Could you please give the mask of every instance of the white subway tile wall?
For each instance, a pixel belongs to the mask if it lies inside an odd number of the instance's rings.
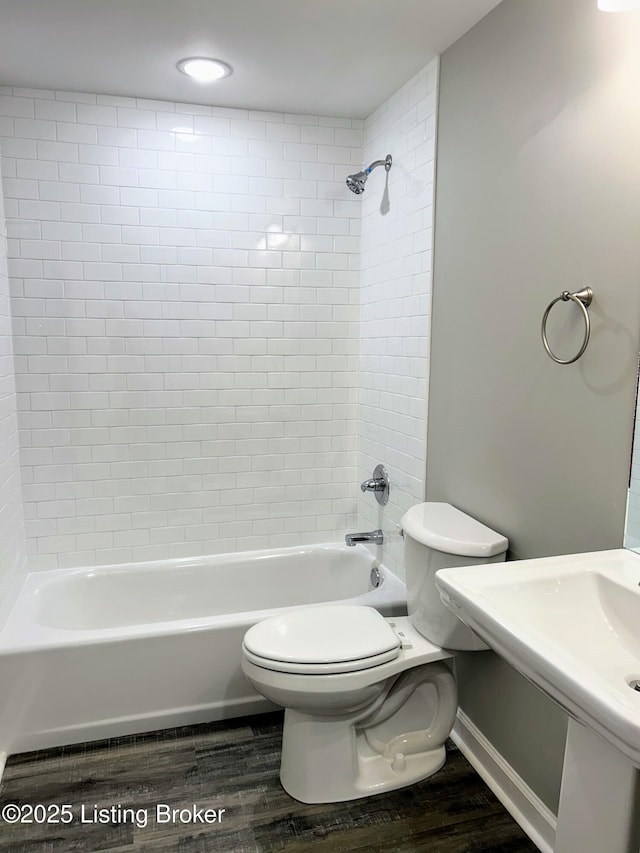
[[[360,200],[347,191],[344,176],[362,161],[363,121],[277,114],[73,93],[1,88],[0,93],[0,141],[2,145],[25,514],[31,567],[44,568],[168,558],[338,539],[356,523],[356,473]],[[411,394],[425,390],[423,380],[406,380]],[[379,283],[370,259],[367,283],[374,288]],[[398,319],[393,335],[405,334]]]
[[[383,158],[390,153],[394,160],[385,186],[385,173],[381,167],[371,174],[363,197],[362,244],[360,392],[358,479],[370,478],[377,462],[387,466],[391,482],[390,503],[382,509],[371,492],[359,497],[359,530],[383,529],[385,540],[382,551],[385,564],[404,578],[403,546],[398,526],[404,511],[425,498],[426,430],[432,252],[438,63],[436,59],[391,97],[365,123],[364,163]]]
[[[18,437],[17,402],[14,377],[11,326],[9,282],[7,271],[7,247],[2,189],[0,184],[0,484],[2,495],[0,503],[0,626],[11,606],[26,571],[27,564],[25,534],[21,488]]]

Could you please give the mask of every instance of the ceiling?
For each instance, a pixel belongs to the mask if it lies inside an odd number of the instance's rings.
[[[496,0],[0,0],[0,85],[57,89],[265,110],[365,118],[425,64],[448,47],[500,2]],[[175,64],[180,58],[197,55],[217,57],[233,65],[234,75],[215,84],[204,87],[176,72]]]

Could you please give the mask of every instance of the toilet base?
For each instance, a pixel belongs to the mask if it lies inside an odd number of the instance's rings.
[[[423,780],[435,773],[446,763],[445,746],[419,753],[388,758],[378,754],[367,754],[366,746],[361,743],[361,736],[356,738],[357,744],[352,744],[353,738],[345,737],[349,730],[342,724],[320,723],[327,726],[322,732],[325,748],[312,754],[307,752],[308,761],[303,758],[296,736],[289,730],[289,736],[284,736],[280,777],[283,788],[293,798],[307,804],[342,802],[361,798],[398,789]],[[296,729],[303,721],[288,719]],[[298,715],[298,712],[286,710],[286,715]],[[314,725],[316,732],[320,721],[316,718]],[[309,749],[308,739],[304,748]]]
[[[427,778],[442,767],[446,759],[444,743],[454,722],[456,707],[455,683],[451,674],[443,664],[431,664],[405,673],[396,682],[384,701],[375,708],[337,717],[308,713],[288,708],[285,713],[280,777],[283,788],[295,799],[308,804],[349,801],[401,788]],[[429,715],[422,687],[437,687],[438,700]]]
[[[359,762],[360,772],[357,781],[357,793],[348,799],[354,799],[401,788],[425,779],[437,772],[446,762],[446,751],[444,746],[430,751],[401,757],[400,761],[387,759],[382,756],[366,757],[361,758]]]

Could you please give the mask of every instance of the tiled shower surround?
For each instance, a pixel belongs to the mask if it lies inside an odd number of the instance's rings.
[[[382,528],[385,536],[384,562],[403,577],[403,545],[398,524],[407,508],[424,500],[426,463],[426,422],[430,316],[438,61],[434,61],[408,82],[365,121],[365,163],[391,153],[395,161],[389,173],[386,193],[381,192],[385,174],[378,168],[370,177],[372,192],[364,193],[362,214],[360,404],[358,447],[358,478],[369,477],[378,461],[387,464],[391,480],[389,503],[383,510],[368,494],[359,500],[359,522],[363,529]]]
[[[174,557],[334,539],[352,523],[354,510],[359,203],[344,186],[344,175],[361,160],[362,122],[282,115],[65,93],[17,90],[0,96],[11,281],[24,495],[32,566],[47,567]]]
[[[0,621],[11,604],[27,567],[27,561],[21,489],[17,413],[17,401],[15,387],[12,348],[9,283],[7,272],[7,249],[2,188],[0,184],[0,482],[2,486],[2,499],[0,503]]]
[[[0,139],[7,222],[23,491],[31,567],[44,568],[168,558],[341,539],[356,524],[359,354],[360,227],[363,199],[350,194],[343,179],[363,163],[364,121],[266,113],[85,94],[0,88]],[[364,217],[389,241],[398,236],[398,217],[413,211],[400,196],[416,153],[388,135],[378,140],[379,121],[373,120],[372,146],[393,144],[398,187],[393,218],[371,212]],[[426,362],[411,342],[402,354],[421,361],[394,362],[395,373],[411,369],[391,405],[414,411],[425,384],[411,378]],[[385,174],[373,174],[368,190],[373,204],[379,204]],[[383,317],[363,308],[363,333]],[[397,441],[412,455],[415,447],[403,425]],[[371,405],[371,362],[362,366],[369,379],[363,403]],[[395,306],[419,310],[415,324],[424,322],[422,301]],[[381,393],[391,383],[387,362],[380,370]],[[385,288],[389,282],[370,273],[363,283]],[[411,296],[429,284],[415,272]],[[422,483],[423,455],[416,456],[415,477]],[[392,470],[400,456],[394,451],[385,460]],[[393,339],[406,333],[395,317]],[[398,113],[381,110],[385,122]]]

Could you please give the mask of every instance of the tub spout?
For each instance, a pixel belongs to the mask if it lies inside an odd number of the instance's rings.
[[[384,539],[382,530],[379,529],[374,531],[358,533],[348,534],[345,535],[345,539],[346,545],[352,547],[361,542],[382,545]]]

